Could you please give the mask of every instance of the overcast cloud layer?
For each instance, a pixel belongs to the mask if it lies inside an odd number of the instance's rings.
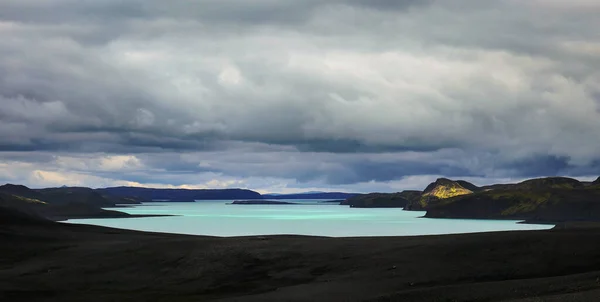
[[[567,175],[586,179],[600,175],[600,2],[593,0],[506,0],[490,1],[468,0],[302,0],[126,0],[84,1],[74,0],[0,0],[0,182],[21,183],[35,187],[66,185],[100,186],[131,185],[209,188],[242,187],[263,191],[290,192],[307,190],[390,191],[423,187],[438,176],[468,179],[480,184],[542,176]]]

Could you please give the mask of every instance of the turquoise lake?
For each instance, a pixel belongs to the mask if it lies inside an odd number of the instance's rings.
[[[68,223],[89,224],[117,228],[157,232],[218,236],[232,236],[288,234],[340,237],[369,236],[407,236],[516,230],[533,230],[548,229],[554,226],[548,225],[517,224],[517,221],[439,219],[420,218],[426,212],[412,212],[399,209],[366,209],[322,203],[315,201],[303,201],[295,200],[291,202],[301,202],[301,205],[229,205],[230,201],[199,201],[191,203],[179,203],[163,202],[147,203],[117,210],[131,214],[179,215],[168,217],[106,219],[85,219],[69,220]]]

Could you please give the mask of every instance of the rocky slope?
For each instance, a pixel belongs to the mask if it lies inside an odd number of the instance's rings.
[[[426,210],[431,203],[434,203],[440,200],[463,195],[473,194],[473,191],[464,187],[476,188],[476,186],[465,181],[461,181],[463,185],[456,181],[444,178],[439,178],[434,182],[427,186],[419,199],[409,203],[405,209],[408,210],[419,211]]]

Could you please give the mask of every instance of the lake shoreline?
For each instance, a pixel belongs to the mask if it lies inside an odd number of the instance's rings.
[[[156,203],[116,209],[127,215],[138,216],[139,219],[70,219],[68,223],[79,224],[91,224],[115,228],[167,233],[231,237],[243,236],[293,234],[312,236],[342,237],[405,236],[433,235],[537,229],[550,229],[553,225],[520,224],[518,220],[498,220],[422,219],[424,212],[405,211],[401,209],[379,208],[359,209],[341,206],[330,206],[326,203],[286,204],[248,205],[234,206],[222,201],[182,203]],[[138,215],[156,215],[162,218],[143,218]]]

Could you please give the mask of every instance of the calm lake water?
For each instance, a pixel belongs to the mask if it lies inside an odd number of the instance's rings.
[[[157,232],[219,236],[235,236],[281,234],[294,234],[339,237],[362,236],[404,236],[518,230],[529,230],[550,229],[552,225],[541,225],[519,224],[515,221],[467,220],[449,219],[432,219],[420,218],[426,212],[411,212],[400,209],[363,209],[333,204],[325,204],[314,201],[301,201],[295,200],[291,202],[302,202],[302,205],[230,205],[228,201],[200,201],[192,203],[172,203],[168,202],[148,203],[118,210],[131,214],[164,214],[181,216],[142,218],[107,219],[85,219],[69,220],[68,223],[90,224],[117,228]]]

